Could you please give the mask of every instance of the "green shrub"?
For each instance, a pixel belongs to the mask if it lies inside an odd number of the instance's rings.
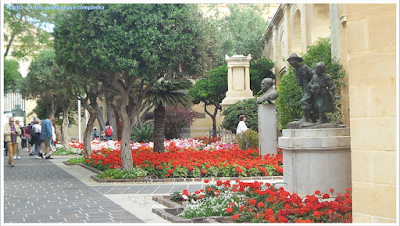
[[[66,161],[69,163],[74,164],[85,163],[86,161],[87,160],[83,157],[75,157],[77,158],[73,158]]]
[[[133,127],[131,135],[131,140],[135,142],[147,143],[148,142],[153,141],[154,124],[152,123],[148,123],[144,125],[137,127]]]
[[[239,145],[239,148],[242,150],[246,150],[250,148],[258,148],[259,146],[259,140],[258,133],[255,131],[251,129],[248,129],[248,130],[236,136],[236,140]]]
[[[144,170],[140,168],[136,167],[137,168],[133,168],[132,171],[124,171],[121,169],[109,169],[104,171],[106,172],[101,173],[97,176],[98,178],[115,179],[129,179],[133,178],[135,179],[141,177],[143,177],[147,175],[147,172]]]
[[[234,133],[236,133],[237,126],[239,122],[239,116],[244,114],[247,118],[245,122],[247,127],[255,131],[258,131],[258,108],[257,99],[255,98],[250,98],[252,99],[248,99],[236,102],[236,103],[231,105],[224,109],[222,114],[225,116],[222,123],[222,127],[233,132]]]

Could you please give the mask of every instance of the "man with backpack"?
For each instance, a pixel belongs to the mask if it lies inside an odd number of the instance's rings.
[[[108,120],[106,123],[105,134],[106,132],[106,137],[107,141],[111,140],[111,138],[113,130],[111,126],[110,127]]]

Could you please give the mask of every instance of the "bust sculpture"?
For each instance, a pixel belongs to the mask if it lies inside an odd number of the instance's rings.
[[[264,101],[268,101],[271,105],[271,100],[275,100],[278,96],[278,94],[276,90],[274,89],[273,84],[273,80],[270,78],[265,78],[264,80],[263,78],[261,85],[261,89],[264,93],[262,95],[257,101],[258,104],[260,104],[264,102]]]

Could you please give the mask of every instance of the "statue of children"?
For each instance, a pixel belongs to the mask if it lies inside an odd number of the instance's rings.
[[[333,112],[335,108],[334,103],[333,97],[335,92],[335,85],[331,79],[329,74],[325,74],[326,68],[325,64],[322,62],[318,62],[315,66],[315,73],[312,77],[311,81],[309,82],[308,86],[314,98],[314,107],[319,114],[319,119],[317,123],[326,123],[327,119],[325,113],[328,112]],[[332,96],[331,94],[329,91],[332,91]]]

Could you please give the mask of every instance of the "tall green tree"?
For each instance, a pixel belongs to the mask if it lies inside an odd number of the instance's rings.
[[[141,107],[146,96],[155,82],[166,75],[177,78],[202,75],[212,63],[213,47],[209,45],[209,36],[206,32],[208,28],[206,23],[196,5],[186,4],[115,4],[104,6],[104,10],[80,11],[71,11],[57,18],[54,33],[54,45],[57,52],[57,61],[71,73],[77,76],[93,77],[117,93],[116,102],[120,107],[119,114],[122,120],[121,155],[123,170],[131,170],[133,166],[130,144],[130,136],[132,128],[135,124],[135,118],[139,115]]]
[[[19,70],[19,62],[13,59],[4,59],[4,95],[6,95],[8,91],[14,91],[18,89],[19,85],[19,84],[22,80],[22,77],[18,70]]]
[[[217,137],[216,130],[217,125],[216,118],[218,111],[222,111],[222,108],[220,104],[225,97],[228,89],[227,78],[227,65],[223,65],[219,67],[211,70],[209,74],[205,78],[201,79],[196,82],[194,87],[188,91],[188,94],[193,97],[193,103],[198,104],[203,101],[204,105],[204,109],[205,113],[210,116],[213,122],[213,137]],[[214,111],[212,114],[207,108],[207,106],[214,106]]]
[[[189,89],[192,85],[191,81],[185,80],[179,80],[175,81],[160,81],[153,85],[146,99],[148,103],[153,103],[155,108],[154,111],[154,150],[160,153],[165,151],[164,143],[165,137],[165,110],[166,106],[176,106],[174,107],[182,106],[186,108],[190,108],[193,104],[190,95],[189,95],[181,91]]]
[[[225,63],[225,54],[230,56],[235,55],[246,55],[251,54],[253,60],[261,59],[262,53],[263,44],[262,37],[269,23],[261,16],[269,11],[269,5],[265,4],[261,7],[255,4],[240,5],[236,4],[227,4],[231,14],[224,16],[223,17],[217,8],[211,6],[210,10],[216,12],[209,17],[214,21],[213,27],[218,30],[217,37],[217,42],[219,46],[219,50],[220,56],[218,62],[218,66]]]
[[[57,110],[57,106],[61,106],[63,109],[63,121],[61,129],[61,134],[62,136],[61,141],[64,147],[68,150],[68,127],[69,123],[68,116],[70,109],[73,105],[72,98],[67,89],[67,85],[63,80],[67,75],[64,69],[55,62],[55,54],[53,50],[49,49],[40,52],[40,54],[36,56],[29,66],[29,71],[27,75],[20,84],[20,90],[21,94],[24,99],[41,99],[45,102],[50,104],[48,111],[48,113],[54,117]]]
[[[52,5],[50,4],[4,4],[4,22],[5,26],[4,39],[6,46],[4,57],[9,56],[11,47],[12,47],[12,51],[11,55],[17,59],[27,59],[24,57],[37,55],[44,46],[51,47],[52,44],[51,35],[48,31],[51,25],[54,21],[54,15],[57,10],[44,8]],[[18,41],[18,45],[14,44]]]

